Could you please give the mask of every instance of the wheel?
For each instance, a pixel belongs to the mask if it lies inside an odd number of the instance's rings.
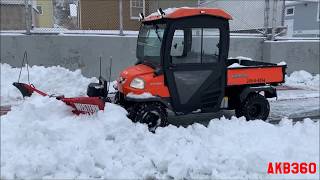
[[[261,94],[255,93],[256,94],[252,94],[247,97],[246,100],[241,103],[240,107],[236,108],[235,111],[237,117],[241,117],[242,116],[246,117],[247,120],[253,120],[258,119],[265,120],[268,118],[270,110],[270,106],[268,100],[263,96]]]
[[[148,125],[149,131],[154,132],[155,132],[156,128],[160,127],[164,127],[168,125],[167,114],[165,107],[159,103],[140,103],[142,104],[135,105],[131,111],[128,116],[133,122],[138,122],[143,123]]]

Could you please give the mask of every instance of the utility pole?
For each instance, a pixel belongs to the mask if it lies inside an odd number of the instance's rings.
[[[269,21],[270,7],[270,2],[269,0],[265,0],[265,5],[264,20],[265,36],[269,35],[268,34]]]
[[[273,5],[272,21],[272,33],[271,40],[275,40],[275,32],[277,24],[277,6],[278,0],[274,0]]]
[[[123,29],[123,0],[119,0],[119,34],[120,36],[124,36]]]
[[[30,17],[29,4],[29,0],[24,0],[25,8],[25,22],[26,34],[29,35],[31,34],[30,29],[31,31],[30,21]]]
[[[281,21],[281,26],[284,26],[285,16],[285,1],[287,0],[281,0],[283,1],[282,8]]]

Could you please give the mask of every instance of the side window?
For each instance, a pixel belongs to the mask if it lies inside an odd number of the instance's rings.
[[[219,43],[220,39],[220,34],[219,29],[213,29],[205,28],[207,29],[203,29],[203,40],[202,59],[202,63],[214,63],[219,61],[219,48],[220,44]]]
[[[175,31],[172,42],[170,54],[172,59],[172,64],[198,63],[213,63],[218,62],[219,58],[219,40],[220,38],[219,29],[215,28],[188,28],[190,29],[177,30]]]

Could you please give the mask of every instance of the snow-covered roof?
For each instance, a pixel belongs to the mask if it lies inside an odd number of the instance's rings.
[[[300,4],[311,2],[317,3],[320,1],[318,0],[301,0],[297,1],[286,1],[285,4],[287,6],[295,5]]]
[[[182,7],[178,8],[169,8],[164,10],[164,15],[160,15],[156,12],[153,13],[148,16],[143,20],[146,21],[151,21],[160,19],[164,18],[169,19],[174,19],[186,17],[201,15],[207,15],[225,18],[225,19],[232,20],[232,19],[231,15],[224,11],[224,10],[216,8],[212,8],[196,7]]]

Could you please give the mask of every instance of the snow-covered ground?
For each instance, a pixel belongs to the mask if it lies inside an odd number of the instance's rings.
[[[80,70],[72,71],[62,67],[55,66],[48,68],[41,66],[33,66],[29,68],[30,78],[30,82],[37,88],[49,94],[63,94],[67,97],[76,96],[86,95],[87,85],[92,82],[98,82],[97,78],[87,78],[83,77]],[[1,70],[1,105],[11,104],[15,104],[22,99],[21,94],[17,88],[12,85],[13,82],[17,82],[19,76],[20,68],[13,68],[7,64],[1,64],[0,68]],[[27,72],[25,66],[22,71],[20,82],[28,83]]]
[[[19,69],[12,68],[8,65],[1,63],[1,104],[13,104],[12,109],[7,115],[1,116],[1,178],[9,179],[16,178],[38,179],[42,178],[53,179],[68,179],[75,178],[79,179],[98,178],[123,179],[144,178],[149,179],[156,178],[160,179],[169,178],[189,178],[198,179],[202,178],[221,179],[282,179],[286,178],[299,179],[317,179],[320,174],[294,175],[267,175],[267,162],[314,162],[319,163],[319,121],[314,122],[309,119],[293,124],[291,120],[284,118],[277,126],[258,120],[249,122],[242,118],[221,119],[213,119],[207,127],[200,124],[194,124],[186,128],[171,126],[164,128],[158,128],[155,134],[149,132],[146,126],[138,123],[132,123],[126,116],[126,111],[117,105],[107,104],[106,109],[92,116],[85,115],[77,116],[71,113],[70,108],[63,103],[52,98],[42,97],[35,95],[22,101],[20,93],[10,84],[17,80]],[[48,68],[33,66],[30,70],[30,80],[38,89],[51,93],[61,93],[67,96],[85,95],[87,84],[96,80],[96,78],[84,78],[79,71],[72,72],[61,67],[52,67]],[[295,96],[294,90],[287,92],[278,90],[280,102],[284,102],[295,98],[319,100],[319,88],[313,84],[320,75],[305,78],[302,82],[293,75],[289,75],[287,79],[287,86],[292,85],[303,89],[303,95]],[[26,73],[22,73],[22,82],[27,82]],[[271,107],[276,106],[278,101],[272,100]],[[282,106],[288,106],[285,102]],[[289,94],[290,98],[285,96]]]

